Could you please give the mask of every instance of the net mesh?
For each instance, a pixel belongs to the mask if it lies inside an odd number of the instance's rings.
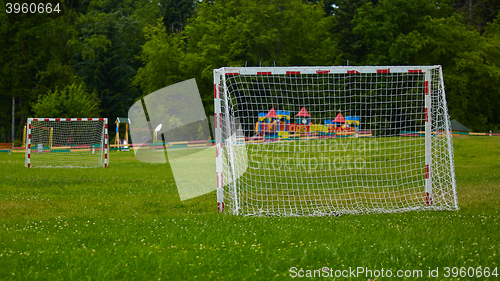
[[[221,119],[220,137],[222,165],[219,169],[224,179],[223,195],[226,208],[237,214],[250,215],[327,215],[349,213],[394,212],[424,209],[454,209],[458,207],[455,194],[451,136],[446,129],[450,128],[440,68],[430,68],[431,107],[427,113],[430,118],[432,135],[427,137],[432,145],[432,155],[426,155],[425,125],[426,121],[426,72],[407,72],[355,71],[304,74],[288,69],[287,74],[272,74],[273,70],[255,74],[214,72],[220,80],[220,99],[216,99],[216,108],[220,107]],[[432,185],[430,201],[426,198],[426,172]],[[433,159],[430,171],[426,171],[426,159]]]
[[[41,119],[30,119],[31,124],[28,128],[28,143],[30,143],[30,150],[26,152],[27,156],[26,163],[35,168],[42,167],[86,168],[97,167],[103,167],[105,164],[105,134],[106,120],[91,119],[93,120],[70,121],[62,120],[56,121],[52,119],[47,120]]]

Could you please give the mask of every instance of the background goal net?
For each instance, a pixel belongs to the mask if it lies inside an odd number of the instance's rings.
[[[373,67],[346,67],[221,68],[214,70],[214,81],[217,196],[219,211],[228,210],[234,214],[249,215],[332,215],[348,213],[399,212],[414,210],[454,210],[458,208],[454,175],[452,136],[446,102],[441,66]]]
[[[108,143],[107,118],[29,118],[27,124],[27,131],[25,164],[27,168],[36,167],[55,167],[76,168],[107,167],[108,161]]]

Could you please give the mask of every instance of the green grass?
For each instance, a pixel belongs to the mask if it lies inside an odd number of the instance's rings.
[[[247,145],[248,157],[248,169],[237,181],[236,188],[240,198],[240,213],[247,214],[263,213],[268,214],[284,213],[305,214],[320,212],[352,213],[353,211],[376,212],[389,205],[392,210],[400,210],[412,208],[421,208],[425,203],[425,149],[424,138],[414,137],[381,137],[377,138],[340,138],[299,140]],[[432,208],[440,207],[454,210],[454,197],[450,196],[436,196]],[[445,184],[436,184],[434,190],[436,195],[451,191],[451,177],[447,176]],[[303,203],[316,200],[317,205]],[[445,138],[433,138],[437,143]],[[230,194],[229,198],[235,197]]]
[[[216,213],[216,196],[214,192],[188,201],[180,201],[174,181],[168,165],[139,163],[130,152],[112,152],[108,169],[24,169],[24,155],[0,153],[0,280],[192,280],[258,280],[290,278],[290,268],[313,270],[328,267],[335,270],[362,267],[374,270],[422,270],[424,279],[444,280],[445,267],[500,267],[500,139],[495,137],[470,138],[454,138],[456,170],[460,210],[455,212],[412,212],[396,214],[347,215],[339,217],[242,217]],[[426,278],[429,269],[439,268],[439,278]],[[362,274],[352,280],[374,280]],[[484,277],[477,280],[496,280]],[[389,280],[381,277],[376,280]]]

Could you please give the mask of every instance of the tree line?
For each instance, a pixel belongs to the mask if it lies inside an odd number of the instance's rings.
[[[224,66],[275,66],[338,65],[443,65],[448,107],[451,116],[475,131],[500,131],[500,49],[499,2],[494,0],[211,0],[164,0],[30,1],[36,4],[51,2],[60,6],[60,11],[49,13],[7,13],[7,0],[0,1],[0,142],[11,141],[12,116],[14,112],[15,139],[20,140],[27,117],[107,117],[111,122],[118,117],[126,117],[130,106],[141,97],[166,86],[192,78],[196,78],[207,116],[213,114],[212,69]]]

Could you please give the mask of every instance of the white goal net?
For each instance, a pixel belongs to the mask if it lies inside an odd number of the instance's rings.
[[[25,167],[32,168],[44,167],[49,168],[53,167],[70,168],[108,167],[108,127],[106,118],[27,118]]]
[[[359,67],[344,66],[339,67],[318,67],[222,68],[214,70],[215,125],[217,193],[218,209],[242,215],[329,215],[383,212],[400,212],[414,210],[458,210],[455,182],[451,128],[446,103],[441,66],[415,66]]]

